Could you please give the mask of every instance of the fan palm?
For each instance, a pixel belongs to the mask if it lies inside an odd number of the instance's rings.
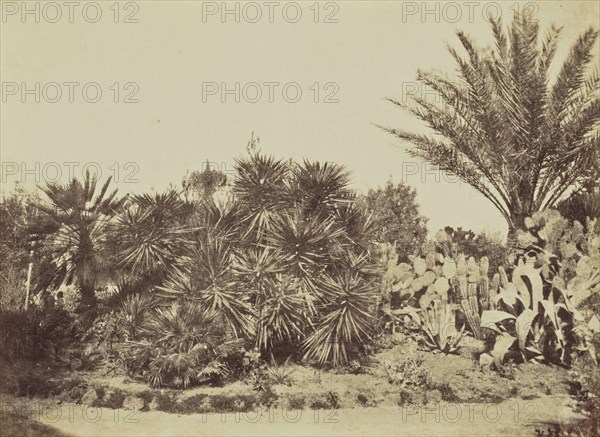
[[[122,201],[116,198],[117,189],[108,194],[111,177],[106,181],[97,194],[97,178],[87,172],[83,183],[75,178],[68,184],[50,183],[44,188],[40,187],[50,201],[49,205],[40,203],[36,205],[41,214],[29,230],[33,238],[46,240],[51,248],[53,260],[52,283],[56,286],[63,284],[76,284],[80,289],[82,296],[81,302],[83,307],[94,308],[96,300],[95,295],[95,288],[99,279],[104,275],[110,273],[111,260],[105,251],[107,240],[107,229]]]
[[[555,55],[560,29],[552,27],[540,44],[538,21],[526,12],[516,16],[507,33],[500,20],[491,20],[496,46],[490,50],[478,49],[471,38],[462,32],[457,35],[468,57],[464,58],[452,47],[450,51],[458,66],[459,80],[451,80],[432,73],[418,72],[418,79],[439,94],[438,104],[417,96],[409,106],[388,98],[393,103],[407,109],[429,125],[442,139],[391,128],[383,129],[414,146],[408,150],[411,156],[421,158],[448,172],[454,174],[483,194],[502,214],[509,226],[509,239],[513,245],[516,231],[532,213],[553,206],[569,191],[591,180],[597,180],[600,173],[599,159],[600,139],[598,124],[600,117],[599,79],[597,70],[586,77],[586,72],[599,32],[590,28],[579,37],[555,77],[550,74],[550,65]]]
[[[158,308],[140,327],[139,332],[144,340],[129,343],[126,358],[128,367],[135,371],[142,371],[152,386],[172,385],[178,387],[185,387],[194,382],[204,382],[224,372],[224,366],[219,360],[238,350],[241,345],[239,341],[227,338],[219,325],[217,315],[211,311],[207,311],[200,306],[191,302],[185,302],[181,304],[175,303],[167,308]]]

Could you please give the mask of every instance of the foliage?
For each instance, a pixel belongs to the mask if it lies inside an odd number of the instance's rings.
[[[598,33],[592,28],[586,30],[576,41],[555,77],[551,76],[549,66],[556,52],[560,29],[551,27],[546,37],[539,43],[539,21],[528,11],[516,15],[507,32],[499,19],[490,21],[496,44],[491,50],[478,48],[472,38],[459,31],[457,35],[467,56],[465,59],[455,48],[448,49],[458,65],[459,78],[452,80],[434,73],[418,72],[418,80],[436,91],[440,98],[435,103],[417,95],[409,106],[389,98],[392,103],[407,109],[429,125],[443,140],[390,127],[384,130],[413,145],[409,153],[455,175],[484,195],[501,213],[509,225],[511,232],[521,227],[526,216],[555,205],[568,190],[598,180],[600,173],[600,136],[598,130],[600,99],[598,95],[600,80],[596,70],[586,77]]]
[[[467,260],[464,255],[458,253],[458,246],[450,242],[448,234],[444,231],[439,231],[436,236],[437,242],[423,245],[422,256],[417,255],[411,256],[411,265],[401,263],[395,266],[395,278],[391,279],[392,298],[389,307],[383,309],[387,327],[391,325],[393,334],[397,323],[409,331],[418,330],[425,346],[435,351],[446,353],[456,353],[464,334],[465,320],[474,336],[481,338],[482,334],[479,328],[479,318],[481,311],[491,308],[492,298],[496,291],[494,284],[490,284],[488,276],[489,264],[486,256],[478,264],[472,256]],[[384,273],[384,284],[389,280]],[[462,320],[457,317],[460,313]]]
[[[107,180],[96,194],[97,179],[88,172],[83,182],[73,178],[69,184],[48,183],[42,190],[50,201],[49,205],[38,203],[36,206],[40,213],[35,222],[31,224],[30,232],[34,240],[42,241],[50,247],[52,252],[52,284],[55,286],[75,284],[80,288],[82,296],[81,304],[83,308],[94,310],[96,302],[95,289],[99,282],[110,274],[111,261],[106,250],[108,225],[122,202],[116,198],[117,191],[107,194],[111,179]]]
[[[592,331],[583,314],[578,308],[585,298],[599,291],[600,270],[592,260],[598,260],[598,254],[600,238],[593,234],[586,238],[578,222],[570,229],[557,212],[551,211],[543,214],[539,213],[525,220],[526,230],[519,233],[520,256],[512,273],[512,282],[508,282],[507,275],[501,270],[501,292],[496,298],[497,310],[483,312],[481,320],[482,326],[495,331],[497,335],[492,354],[497,367],[508,357],[525,360],[531,359],[570,365],[574,354],[577,350],[586,351],[595,359],[595,353],[591,341]],[[560,247],[560,257],[546,250],[546,247]],[[583,247],[574,242],[590,243],[585,249],[587,254],[580,251]],[[574,266],[569,264],[571,259],[578,259]]]
[[[395,363],[383,362],[383,368],[387,375],[389,384],[399,385],[402,388],[414,388],[428,386],[430,379],[429,370],[423,365],[424,361],[417,353],[414,345],[408,347],[405,357],[399,362]]]
[[[7,195],[2,196],[0,203],[0,256],[2,260],[0,264],[0,308],[4,310],[10,310],[14,311],[22,308],[25,302],[25,286],[28,263],[35,263],[37,268],[42,251],[32,251],[32,245],[28,243],[27,232],[27,227],[35,216],[35,209],[32,205],[38,198],[24,190],[20,185],[16,185],[15,190]],[[38,268],[33,271],[34,264],[32,264],[32,273],[39,274]],[[35,290],[35,283],[31,289]]]
[[[66,311],[59,307],[53,308],[49,307],[43,308],[34,307],[28,311],[19,310],[15,311],[3,311],[0,315],[1,331],[1,346],[2,358],[11,361],[22,359],[38,362],[44,360],[49,363],[59,364],[66,348],[76,342],[76,334],[74,321]]]
[[[316,321],[315,330],[303,341],[306,349],[305,358],[314,359],[320,364],[324,364],[330,360],[335,365],[347,363],[349,349],[352,344],[362,345],[370,338],[374,319],[372,303],[376,288],[373,281],[363,272],[368,271],[367,258],[363,255],[349,260],[347,268],[332,276],[325,276],[320,282],[318,286],[320,294],[317,306],[320,316]]]
[[[267,373],[270,379],[273,384],[278,384],[290,386],[292,385],[292,380],[291,376],[296,370],[290,366],[289,363],[291,357],[287,358],[283,365],[279,365],[271,354],[271,361],[270,365],[267,369]]]
[[[408,261],[407,254],[415,253],[425,241],[427,232],[426,225],[426,218],[419,215],[418,205],[416,201],[416,190],[403,183],[394,184],[389,179],[383,188],[369,191],[361,201],[365,203],[368,209],[374,212],[375,231],[374,236],[379,243],[394,243],[398,254],[403,262]]]
[[[588,223],[589,220],[595,220],[598,225],[600,222],[600,188],[598,187],[587,190],[578,191],[573,193],[566,199],[557,204],[557,208],[561,215],[567,219],[572,223],[576,221],[585,226],[589,232]]]
[[[202,171],[193,171],[187,174],[182,181],[183,192],[187,198],[192,197],[201,201],[206,201],[220,188],[227,184],[227,176],[219,170],[211,168],[210,163],[207,161]]]
[[[226,369],[223,360],[240,347],[240,341],[227,339],[219,323],[217,314],[210,310],[206,310],[196,303],[182,301],[165,308],[156,308],[152,314],[140,328],[141,340],[128,343],[125,350],[126,364],[130,371],[141,375],[154,387],[168,386],[177,387],[185,387],[195,383],[206,383],[225,375]]]
[[[485,255],[488,259],[490,271],[497,272],[499,267],[507,264],[508,248],[503,245],[499,238],[485,233],[477,234],[470,230],[463,230],[460,226],[456,229],[448,226],[444,228],[443,232],[439,231],[436,235],[436,244],[443,247],[442,252],[446,256],[453,254],[455,256],[460,253],[464,254],[467,258],[472,257],[476,259],[482,259]]]
[[[189,241],[186,237],[188,231],[185,224],[192,211],[191,205],[180,198],[180,193],[174,190],[169,190],[163,193],[143,194],[129,198],[117,216],[115,222],[111,228],[111,238],[115,247],[116,256],[118,261],[118,270],[125,281],[136,285],[137,289],[141,291],[150,290],[153,286],[161,285],[171,269],[177,267],[180,257],[184,255]]]

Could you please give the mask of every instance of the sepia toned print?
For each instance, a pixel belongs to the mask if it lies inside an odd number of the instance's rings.
[[[594,1],[188,1],[180,0],[0,1],[0,436],[596,436],[600,434],[600,154],[599,3]]]

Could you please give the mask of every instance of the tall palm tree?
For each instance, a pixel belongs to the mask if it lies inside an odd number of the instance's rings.
[[[96,301],[95,290],[97,284],[104,274],[109,274],[111,261],[106,249],[108,226],[122,202],[117,197],[117,189],[108,194],[111,177],[107,180],[97,193],[97,178],[87,172],[83,183],[74,177],[68,184],[50,183],[44,188],[40,187],[49,199],[49,204],[37,203],[40,214],[30,228],[30,233],[33,239],[42,239],[49,243],[52,253],[52,284],[56,286],[63,284],[76,284],[81,290],[81,303],[83,308],[94,309]]]
[[[537,21],[530,14],[524,13],[515,17],[507,32],[500,21],[491,21],[496,45],[490,50],[477,48],[473,40],[461,31],[458,37],[467,56],[463,58],[454,48],[449,49],[458,66],[459,78],[453,80],[431,73],[418,71],[418,80],[439,94],[438,103],[417,96],[408,106],[391,98],[387,100],[410,111],[430,126],[442,138],[418,134],[388,127],[382,129],[413,145],[408,152],[433,164],[442,170],[454,174],[483,194],[502,214],[509,226],[509,240],[514,242],[514,235],[526,217],[536,211],[552,207],[570,191],[600,176],[600,135],[597,127],[600,116],[599,78],[597,70],[585,76],[599,32],[590,28],[578,38],[555,77],[550,74],[550,65],[555,55],[560,29],[552,26],[542,41],[538,41],[539,27]]]

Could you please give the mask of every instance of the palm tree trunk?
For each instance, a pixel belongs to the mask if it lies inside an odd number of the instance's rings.
[[[95,294],[94,286],[90,284],[81,284],[81,298],[80,307],[82,311],[87,312],[92,312],[96,309],[96,305],[97,301]]]
[[[511,214],[508,233],[507,238],[507,245],[509,249],[516,249],[518,246],[517,233],[519,229],[524,229],[525,218],[531,214],[527,212],[516,212]]]

